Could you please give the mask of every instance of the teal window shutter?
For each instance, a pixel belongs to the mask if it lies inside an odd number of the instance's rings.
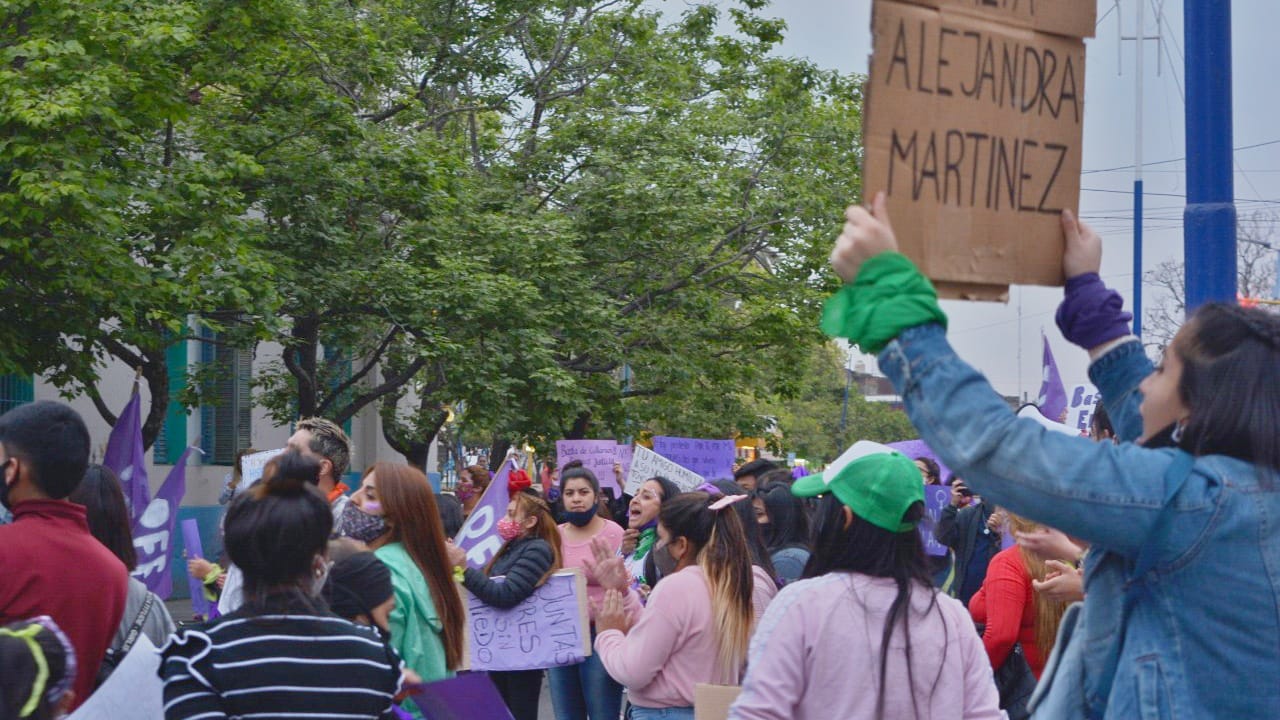
[[[214,341],[201,343],[201,363],[208,366],[207,380],[201,396],[205,399],[200,408],[201,426],[201,446],[206,464],[231,465],[239,451],[251,445],[251,396],[252,352],[219,344],[217,335],[206,329],[201,332],[202,337]]]
[[[335,389],[350,378],[352,373],[352,364],[350,359],[344,356],[340,349],[332,349],[326,346],[323,351],[326,363],[330,365],[334,372],[332,379],[329,385],[331,390]],[[347,389],[334,405],[342,405],[349,401],[353,395],[353,389]],[[352,419],[348,418],[342,425],[343,430],[350,438],[352,431]]]
[[[34,398],[34,384],[32,375],[14,374],[0,375],[0,414],[1,414],[21,405],[32,402]]]
[[[160,432],[153,446],[153,459],[156,464],[175,464],[180,458],[187,445],[187,420],[188,412],[178,400],[178,395],[186,388],[188,371],[187,362],[187,340],[181,340],[170,345],[165,352],[165,360],[168,377],[169,399],[163,424]]]

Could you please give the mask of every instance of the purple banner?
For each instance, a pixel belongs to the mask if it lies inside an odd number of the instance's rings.
[[[171,550],[179,506],[185,493],[185,479],[186,463],[193,448],[188,447],[170,472],[166,480],[133,527],[133,540],[137,555],[138,564],[132,575],[147,585],[148,589],[162,599],[168,599],[172,593]]]
[[[736,456],[735,444],[733,440],[714,440],[690,438],[655,436],[653,440],[653,451],[709,480],[733,479],[733,466]]]
[[[943,483],[947,483],[951,471],[942,461],[922,440],[917,439],[890,443],[886,444],[912,460],[927,457],[938,463],[940,470],[940,478]]]
[[[942,510],[950,503],[950,487],[943,485],[936,485],[924,487],[926,515],[924,519],[920,524],[919,529],[924,543],[926,554],[932,556],[943,556],[947,554],[948,548],[935,540],[933,535],[933,531],[940,517]]]
[[[592,471],[602,487],[611,487],[620,492],[613,470],[614,462],[620,462],[619,451],[620,446],[613,440],[558,440],[556,444],[556,460],[558,469],[563,472],[564,466],[574,460],[581,460],[585,468]]]
[[[110,433],[102,465],[111,469],[119,477],[126,502],[129,506],[131,521],[136,524],[143,513],[148,507],[150,496],[141,428],[141,401],[135,383],[135,390],[130,400],[118,418]]]
[[[508,481],[513,462],[509,459],[504,461],[500,470],[492,479],[484,494],[464,523],[454,540],[467,554],[467,563],[469,567],[481,568],[495,555],[504,543],[497,533],[497,521],[505,516],[510,499]]]
[[[411,698],[426,717],[435,720],[470,720],[474,718],[485,718],[491,720],[512,720],[512,715],[487,674],[481,672],[461,674],[453,678],[409,688]]]
[[[212,613],[216,605],[205,597],[203,578],[196,578],[188,573],[188,584],[194,613],[207,619],[212,618]],[[204,554],[197,521],[192,518],[182,520],[182,531],[186,555],[188,559],[205,558]]]

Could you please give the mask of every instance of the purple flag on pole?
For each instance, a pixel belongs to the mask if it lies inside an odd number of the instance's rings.
[[[121,482],[123,494],[130,508],[132,522],[136,523],[149,504],[149,490],[141,428],[140,394],[135,390],[130,400],[112,428],[105,453],[103,464],[117,474]]]
[[[1055,422],[1061,423],[1065,421],[1065,413],[1067,409],[1067,402],[1066,393],[1054,358],[1047,337],[1042,333],[1043,348],[1042,375],[1042,382],[1036,403],[1044,417]]]
[[[186,463],[193,448],[188,447],[174,466],[153,500],[148,505],[133,527],[133,540],[137,555],[138,566],[131,574],[147,585],[148,589],[162,599],[168,599],[172,592],[172,574],[170,566],[173,541],[179,507],[185,492],[185,477]]]
[[[484,494],[464,523],[454,540],[467,554],[467,563],[469,567],[481,568],[495,555],[504,543],[497,533],[497,521],[505,516],[510,499],[508,488],[508,482],[513,460],[507,458],[492,479]]]

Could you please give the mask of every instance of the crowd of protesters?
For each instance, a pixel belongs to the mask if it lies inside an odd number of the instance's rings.
[[[869,208],[851,207],[830,261],[845,285],[826,305],[823,329],[876,353],[932,457],[911,458],[874,443],[859,443],[845,464],[806,476],[758,459],[692,490],[655,476],[612,504],[599,477],[579,462],[545,469],[538,487],[526,475],[506,488],[506,515],[495,523],[502,547],[480,568],[452,540],[496,478],[482,465],[466,467],[455,493],[438,495],[420,469],[379,461],[365,469],[354,491],[342,482],[351,458],[349,438],[329,420],[308,418],[249,487],[233,472],[221,501],[224,559],[189,558],[188,568],[217,606],[215,617],[176,626],[162,602],[128,574],[137,563],[121,481],[108,469],[89,463],[89,433],[73,409],[54,402],[32,402],[0,416],[0,500],[14,518],[0,529],[0,718],[56,718],[73,711],[108,679],[140,634],[159,648],[159,675],[166,718],[299,717],[426,718],[410,690],[467,672],[464,594],[497,609],[518,607],[559,570],[576,569],[586,577],[592,653],[576,664],[487,674],[512,718],[536,720],[545,677],[557,720],[691,719],[700,684],[741,686],[730,719],[904,718],[1268,718],[1280,703],[1280,595],[1277,473],[1280,469],[1280,318],[1257,309],[1208,304],[1193,314],[1154,368],[1129,328],[1119,296],[1101,282],[1099,237],[1064,212],[1066,288],[1057,319],[1064,335],[1091,356],[1090,374],[1105,400],[1089,438],[1064,436],[1014,414],[983,377],[953,353],[933,286],[898,249],[881,194]],[[925,487],[949,484],[951,501],[928,531],[948,552],[939,559],[925,555]]]

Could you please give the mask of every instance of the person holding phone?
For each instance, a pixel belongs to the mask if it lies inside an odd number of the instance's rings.
[[[1000,517],[990,503],[974,502],[973,494],[961,478],[952,475],[949,484],[951,488],[951,502],[943,510],[933,531],[935,539],[952,550],[956,558],[953,591],[954,596],[967,606],[970,599],[981,587],[991,558],[1001,549]]]

